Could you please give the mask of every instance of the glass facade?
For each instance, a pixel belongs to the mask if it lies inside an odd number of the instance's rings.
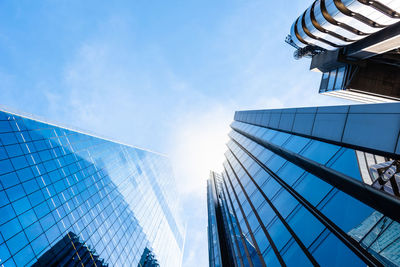
[[[323,73],[322,78],[320,85],[319,93],[323,93],[331,91],[340,90],[344,90],[346,86],[345,82],[350,74],[350,67],[351,66],[347,65],[333,70],[332,71]]]
[[[85,247],[83,260],[90,256],[93,261],[101,261],[103,265],[116,266],[138,266],[146,259],[163,266],[181,266],[184,236],[178,212],[179,204],[169,161],[165,156],[126,145],[5,112],[0,112],[0,266],[19,266],[34,265],[41,266],[40,262],[56,249],[63,251],[60,247],[65,236],[72,236],[81,245],[75,247]],[[80,254],[66,254],[64,260],[70,262]],[[65,251],[71,248],[66,246]]]
[[[34,267],[49,266],[64,266],[68,265],[93,266],[104,267],[108,266],[103,260],[99,258],[95,251],[87,247],[84,243],[80,242],[79,237],[73,233],[69,232],[60,240],[42,255],[38,259],[32,266]]]
[[[222,262],[220,244],[218,232],[218,225],[216,211],[216,207],[218,207],[217,203],[214,202],[218,200],[216,195],[215,186],[212,184],[218,183],[215,176],[219,174],[211,173],[210,175],[210,179],[207,186],[207,197],[208,219],[208,235],[209,239],[208,240],[209,244],[208,249],[209,247],[209,261],[211,266],[220,267],[222,266]]]
[[[400,81],[397,74],[398,68],[380,64],[375,65],[371,64],[366,67],[363,67],[347,64],[346,65],[323,72],[319,90],[319,93],[327,95],[339,97],[365,103],[381,103],[399,101],[399,87]]]
[[[394,127],[393,134],[397,141],[400,128],[400,104],[372,105],[293,109],[236,112],[225,156],[224,169],[218,186],[214,186],[219,206],[228,220],[216,221],[222,224],[225,231],[217,233],[224,236],[236,266],[349,266],[400,266],[400,229],[398,212],[400,205],[400,198],[375,189],[364,180],[369,171],[360,170],[359,155],[371,155],[372,151],[385,161],[400,158],[395,141],[392,145],[390,137],[379,142],[360,143],[364,139],[358,136],[360,129],[373,130],[374,123],[369,124],[368,117],[374,117],[380,124],[392,111]],[[307,124],[306,115],[312,120],[311,131],[306,131]],[[383,204],[394,205],[389,208],[382,208]],[[325,129],[318,132],[319,126]],[[368,135],[372,132],[364,134],[365,139]],[[354,143],[349,136],[354,136]]]

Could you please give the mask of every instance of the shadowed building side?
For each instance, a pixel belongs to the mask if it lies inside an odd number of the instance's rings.
[[[40,267],[73,266],[86,266],[107,267],[108,265],[103,260],[99,258],[95,251],[87,247],[84,243],[80,242],[79,237],[73,233],[69,232],[60,240],[42,255],[31,267]]]

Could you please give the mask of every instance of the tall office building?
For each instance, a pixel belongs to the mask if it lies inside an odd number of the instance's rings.
[[[222,174],[211,173],[208,182],[208,225],[210,266],[400,266],[400,103],[359,105],[244,111],[235,112]]]
[[[25,117],[1,111],[0,116],[0,266],[75,266],[181,266],[184,237],[178,211],[178,202],[174,180],[168,159],[162,155]]]
[[[297,59],[304,57],[312,58],[310,69],[322,72],[322,79],[318,93],[340,97],[367,103],[400,101],[400,1],[396,0],[316,0],[293,24],[286,41],[296,48],[294,55]]]

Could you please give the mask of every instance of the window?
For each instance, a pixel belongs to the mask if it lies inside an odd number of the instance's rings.
[[[313,266],[311,262],[309,260],[296,242],[293,242],[289,247],[284,253],[282,256],[284,261],[285,262],[287,266],[293,266],[300,267]]]
[[[296,199],[289,193],[285,190],[281,190],[280,192],[272,202],[284,219],[295,207],[299,204],[298,203]]]
[[[20,156],[12,158],[11,159],[13,165],[16,170],[27,167],[28,165],[29,167],[29,164],[25,157],[25,156],[21,155],[23,156]]]
[[[17,174],[21,181],[22,182],[27,181],[33,178],[34,176],[32,171],[30,167],[26,167],[28,168],[21,169],[17,171]]]
[[[277,132],[277,134],[273,137],[275,138],[272,138],[270,142],[276,145],[280,146],[286,142],[291,135],[283,132]]]
[[[260,170],[253,178],[256,183],[260,186],[271,177],[267,172],[262,169],[260,169]]]
[[[12,203],[12,205],[14,208],[17,215],[24,213],[26,211],[31,208],[31,206],[29,202],[27,197],[24,197]]]
[[[296,153],[300,152],[311,140],[300,136],[292,135],[292,136],[289,141],[285,144],[282,146],[285,148]]]
[[[1,207],[9,203],[9,201],[6,194],[4,190],[0,190],[0,207]]]
[[[0,140],[4,146],[5,145],[16,144],[18,143],[17,139],[13,133],[0,133]]]
[[[39,255],[42,253],[40,252],[44,252],[44,251],[49,245],[48,241],[44,233],[38,237],[38,238],[33,241],[32,241],[31,245],[36,254]]]
[[[11,256],[9,251],[8,248],[7,248],[5,243],[0,243],[0,255],[1,263],[4,263]]]
[[[14,170],[10,160],[7,159],[5,160],[0,161],[0,175],[2,175],[13,171]],[[2,180],[3,180],[1,176],[0,178]],[[5,187],[7,186],[5,185],[4,185]]]
[[[255,239],[259,247],[260,251],[264,251],[269,245],[268,239],[267,239],[265,234],[262,228],[260,227],[254,233],[254,235]]]
[[[276,219],[268,229],[268,231],[270,235],[278,250],[281,250],[291,237],[290,233],[288,231],[283,224],[279,219]]]
[[[328,84],[329,74],[329,72],[324,72],[326,73],[323,73],[320,85],[320,89],[319,91],[320,93],[325,92]]]
[[[275,213],[266,201],[265,204],[261,206],[258,210],[258,213],[264,225],[267,227],[268,225],[275,216]]]
[[[28,210],[28,211],[24,213],[19,216],[19,219],[24,229],[30,225],[37,221],[37,218],[33,210]]]
[[[6,151],[3,146],[2,147],[0,143],[0,160],[7,159],[8,157],[7,153],[6,152]]]
[[[45,199],[42,192],[41,191],[37,191],[27,197],[30,199],[30,200],[33,206],[35,206],[43,202]]]
[[[339,240],[332,234],[329,234],[327,238],[320,244],[312,254],[321,266],[329,266],[336,267],[347,266],[350,262],[352,267],[362,266],[364,267],[365,265],[354,253]]]
[[[305,246],[308,247],[320,234],[325,228],[320,221],[313,216],[306,208],[300,206],[300,209],[297,209],[294,214],[293,214],[287,219],[288,223],[293,230],[298,236]]]
[[[336,81],[334,89],[336,90],[337,89],[342,89],[344,85],[343,86],[346,69],[346,66],[342,66],[344,67],[339,68],[336,75]]]
[[[22,230],[21,226],[17,218],[14,218],[14,219],[4,224],[0,227],[2,233],[5,240],[7,240]]]
[[[332,188],[332,186],[323,181],[317,177],[313,175],[309,174],[307,174],[300,180],[298,184],[294,187],[297,192],[305,198],[312,204],[315,206],[319,203]]]
[[[5,206],[0,208],[0,215],[1,213],[0,220],[0,225],[15,217],[16,215],[11,205],[11,204]]]
[[[11,127],[9,122],[7,121],[0,121],[0,133],[4,133],[11,132],[13,131]]]
[[[277,155],[275,155],[271,160],[266,163],[266,166],[274,172],[275,172],[282,167],[282,165],[287,161],[281,157]]]
[[[30,226],[26,228],[24,230],[30,242],[31,241],[32,243],[32,240],[36,239],[39,235],[43,233],[43,231],[42,227],[41,227],[39,222],[35,222]]]
[[[329,80],[326,91],[330,91],[333,90],[336,76],[337,70],[335,69],[336,70],[332,70],[329,75]]]
[[[15,255],[13,257],[14,261],[16,262],[17,266],[27,266],[30,261],[34,258],[34,254],[30,246],[28,245]]]
[[[358,162],[355,151],[352,149],[345,149],[344,153],[340,155],[340,157],[329,167],[337,171],[341,172],[354,178],[360,181],[363,181],[361,177],[360,171],[359,169]]]
[[[261,188],[268,198],[272,198],[275,194],[281,187],[273,178],[271,178],[261,186]]]
[[[255,209],[257,210],[260,205],[261,205],[264,200],[264,198],[258,189],[250,198]]]
[[[35,190],[39,190],[39,187],[35,179],[33,179],[28,181],[24,183],[23,182],[23,186],[25,190],[25,192],[28,194],[32,194],[30,193],[37,191]]]
[[[340,227],[346,232],[357,226],[373,212],[374,210],[368,206],[344,193],[340,191],[334,196],[328,202],[321,210],[324,214]]]
[[[6,192],[8,197],[11,202],[13,202],[18,199],[19,199],[26,195],[25,194],[23,187],[21,185],[17,185],[7,189]]]
[[[23,155],[22,149],[21,149],[19,144],[13,144],[15,145],[11,145],[5,146],[5,148],[10,158],[11,157],[19,156]]]
[[[248,215],[247,219],[250,226],[253,232],[259,225],[259,223],[253,211]]]
[[[310,144],[301,154],[302,155],[308,158],[321,164],[326,164],[330,158],[334,156],[334,155],[340,148],[341,147],[331,144],[322,142],[315,140],[313,140]]]
[[[288,184],[291,185],[295,184],[294,183],[305,171],[301,168],[294,164],[290,162],[288,162],[277,172],[278,176]]]
[[[25,246],[28,242],[28,241],[25,236],[24,232],[20,232],[20,233],[16,235],[6,242],[11,252],[11,254],[15,254],[16,253]]]

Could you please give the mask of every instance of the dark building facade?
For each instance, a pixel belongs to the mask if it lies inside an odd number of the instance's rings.
[[[41,267],[72,266],[76,265],[81,266],[86,266],[90,267],[94,266],[99,267],[106,267],[107,265],[104,260],[100,259],[96,252],[87,247],[84,243],[80,242],[79,237],[73,233],[69,232],[60,240],[42,255],[38,259],[31,267]]]
[[[400,100],[400,2],[391,0],[366,1],[362,0],[316,0],[292,25],[290,34],[285,41],[297,49],[294,54],[296,59],[304,57],[312,58],[310,69],[323,73],[319,93],[353,100],[366,103],[392,102]]]
[[[226,250],[221,251],[220,245],[224,245],[228,242],[220,242],[220,238],[222,238],[225,236],[225,232],[218,229],[218,227],[224,227],[225,225],[222,220],[220,208],[221,204],[217,196],[217,192],[221,190],[220,187],[220,175],[211,171],[209,180],[207,182],[207,200],[208,222],[208,234],[209,262],[211,266],[222,267],[222,261],[230,257],[228,256],[222,256],[222,253],[226,253]],[[217,211],[219,216],[217,219]]]
[[[0,110],[0,266],[89,266],[181,266],[184,236],[178,212],[179,204],[169,160],[163,155],[58,126]]]
[[[246,111],[235,112],[222,174],[211,173],[208,183],[209,240],[210,266],[400,266],[400,103],[377,104]]]

